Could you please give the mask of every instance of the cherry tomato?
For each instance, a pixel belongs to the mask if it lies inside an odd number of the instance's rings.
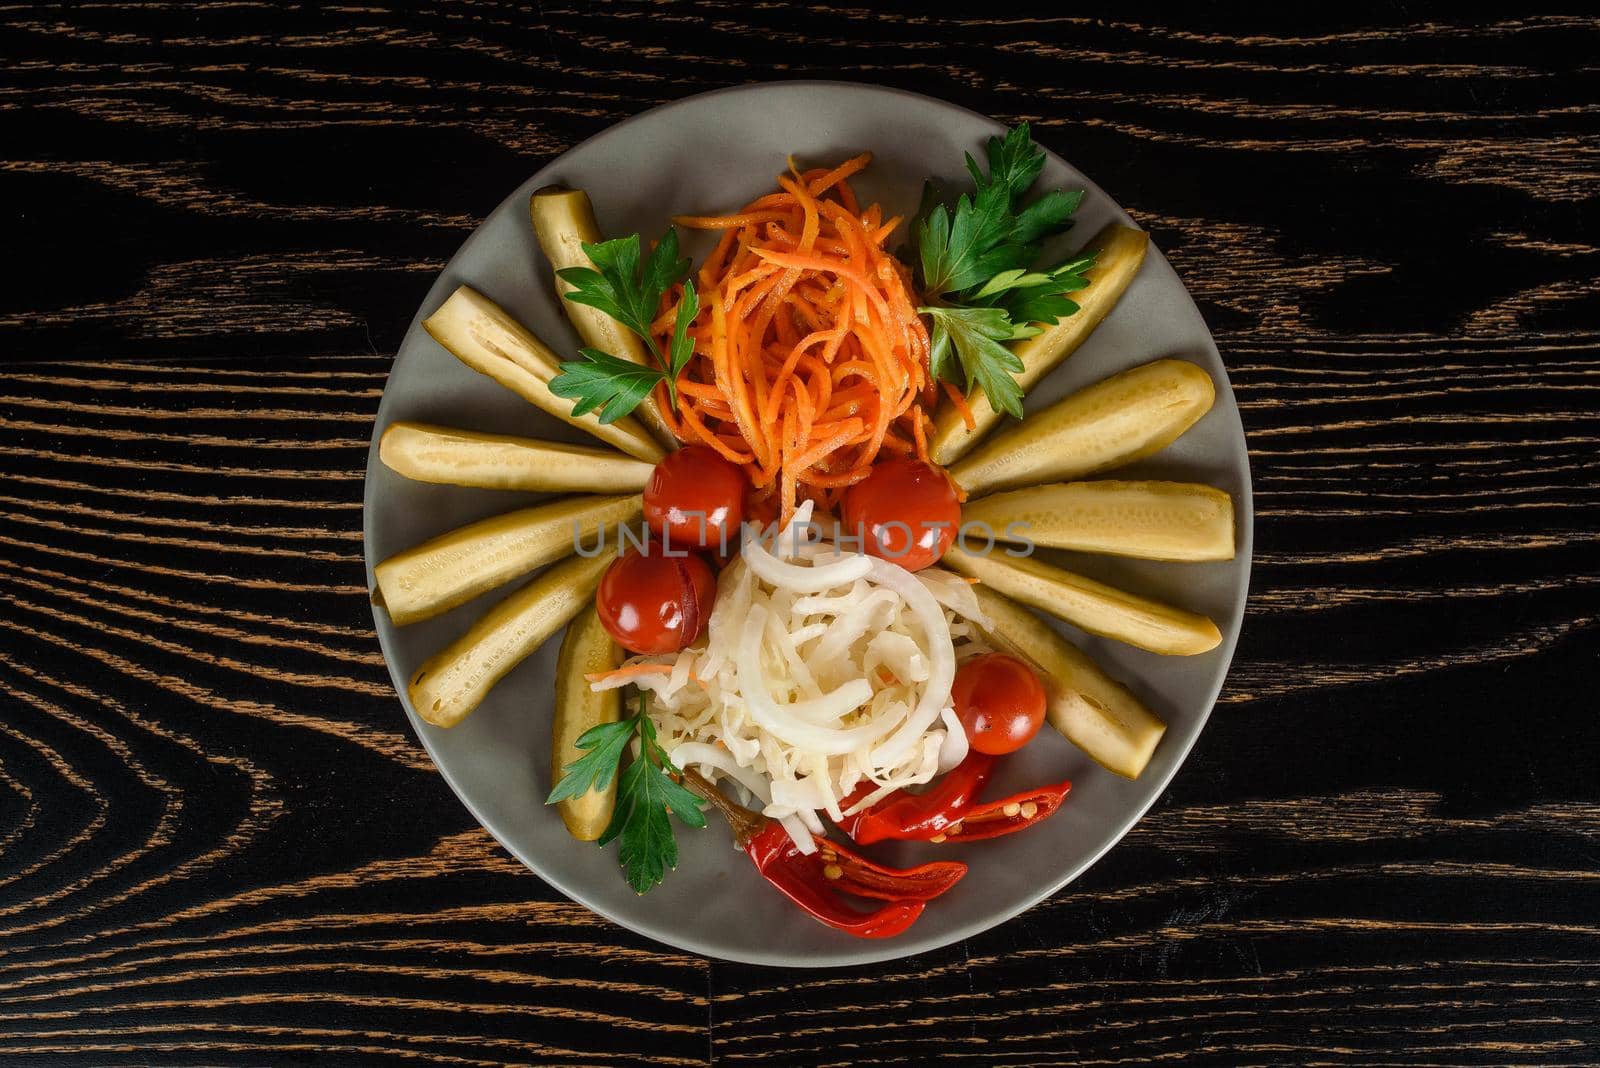
[[[952,688],[952,696],[957,716],[966,731],[971,749],[988,755],[1002,755],[1019,749],[1030,741],[1039,730],[1046,714],[1046,695],[1040,679],[1026,663],[1007,654],[991,653],[970,659],[958,669]]]
[[[847,533],[864,537],[864,552],[889,560],[912,572],[934,564],[954,541],[960,521],[960,502],[948,477],[941,468],[913,459],[895,459],[876,464],[867,478],[847,490],[841,508]]]
[[[696,553],[667,555],[660,543],[652,542],[645,551],[628,551],[610,565],[600,583],[595,600],[601,623],[619,644],[633,653],[652,654],[675,652],[688,646],[699,636],[710,613],[715,594],[715,581],[708,563]]]
[[[649,526],[673,548],[706,548],[732,542],[742,522],[747,481],[743,471],[706,445],[689,445],[670,454],[656,466],[643,492],[644,515]]]

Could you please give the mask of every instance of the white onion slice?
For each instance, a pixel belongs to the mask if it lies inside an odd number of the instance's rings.
[[[797,507],[789,522],[778,535],[774,545],[773,554],[778,560],[790,560],[797,552],[801,552],[817,544],[810,540],[809,522],[814,510],[814,501],[806,500]],[[802,530],[806,533],[807,537],[801,538]]]
[[[820,592],[852,582],[867,575],[871,569],[871,558],[864,556],[847,556],[826,564],[805,566],[789,563],[776,557],[756,540],[752,539],[746,543],[742,553],[743,558],[753,573],[765,582],[790,590],[806,592]]]
[[[780,822],[800,853],[807,855],[816,852],[817,848],[814,837],[797,816],[791,814],[780,818]]]
[[[968,741],[949,705],[956,660],[981,645],[977,596],[966,582],[937,568],[914,575],[893,564],[811,540],[811,505],[803,505],[775,540],[747,537],[739,557],[724,569],[704,640],[666,660],[671,674],[639,676],[636,682],[656,694],[650,710],[663,746],[684,766],[696,765],[782,824],[799,848],[809,852],[826,816],[835,820],[898,789],[925,784],[966,756]],[[635,657],[629,663],[645,663],[658,658]],[[860,790],[852,806],[842,802]]]
[[[740,766],[731,753],[706,743],[687,742],[679,745],[669,754],[670,761],[680,769],[692,766],[710,769],[733,780],[743,787],[764,804],[771,803],[771,783],[751,768]]]
[[[848,666],[847,654],[851,646],[872,627],[875,614],[881,609],[894,606],[895,597],[894,591],[879,589],[866,594],[852,607],[838,614],[813,651],[813,659],[824,668],[836,670]]]
[[[818,726],[774,702],[760,664],[760,653],[767,612],[756,604],[745,622],[736,657],[740,692],[756,722],[765,730],[790,745],[829,756],[847,753],[873,741],[881,733],[871,725],[842,730]],[[818,708],[843,707],[845,711],[854,709],[871,697],[871,685],[864,679],[857,679],[822,697],[806,703],[805,712],[815,716]],[[838,711],[833,718],[842,717],[844,711]]]
[[[928,567],[916,573],[916,577],[933,595],[940,604],[966,619],[987,627],[990,622],[982,609],[973,586],[964,578],[940,567]]]
[[[939,605],[927,588],[910,573],[893,564],[875,557],[868,557],[871,567],[868,575],[876,583],[899,593],[924,630],[929,663],[929,676],[917,705],[908,719],[881,745],[872,753],[873,763],[881,765],[891,763],[910,748],[935,722],[949,702],[956,664],[947,622]]]
[[[938,760],[938,769],[940,773],[947,772],[963,762],[969,752],[969,740],[963,726],[956,717],[953,707],[947,707],[940,714],[947,730],[941,745]]]

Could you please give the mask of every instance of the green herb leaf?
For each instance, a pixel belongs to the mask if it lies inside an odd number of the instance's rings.
[[[1083,191],[1052,190],[1016,212],[1011,237],[1013,241],[1025,246],[1036,246],[1040,241],[1065,231],[1071,226],[1071,221],[1084,196]]]
[[[1003,138],[993,136],[985,145],[990,174],[984,175],[970,155],[965,156],[968,169],[979,192],[992,185],[1004,188],[1009,202],[1013,202],[1024,195],[1041,173],[1046,156],[1031,140],[1029,125],[1025,121],[1009,130]]]
[[[576,287],[564,297],[571,302],[595,307],[623,324],[654,347],[649,331],[662,296],[671,286],[687,275],[691,261],[678,257],[678,239],[674,229],[669,228],[641,267],[641,237],[635,234],[594,245],[584,244],[582,250],[595,266],[567,268],[557,272],[559,278]]]
[[[968,300],[975,303],[983,301],[1014,289],[1031,287],[1050,283],[1051,278],[1049,274],[1028,271],[1022,267],[998,273],[982,286],[968,295]]]
[[[563,776],[545,801],[546,805],[583,796],[591,790],[606,790],[615,777],[622,753],[635,732],[635,721],[630,719],[595,726],[579,737],[575,744],[587,752],[577,760],[563,767]]]
[[[622,772],[612,819],[597,841],[602,847],[620,838],[619,855],[627,880],[636,893],[644,893],[663,880],[666,871],[675,868],[679,855],[669,816],[675,816],[688,827],[702,828],[707,822],[698,797],[672,777],[680,775],[658,743],[656,729],[648,714],[648,694],[639,690],[639,712],[630,718],[590,728],[575,744],[589,752],[564,768],[564,776],[547,798],[546,805],[581,796],[590,789],[606,789],[616,775],[622,756],[636,732],[641,742],[640,755]]]
[[[1014,376],[1024,370],[1023,362],[1002,343],[1022,336],[1004,308],[931,306],[918,309],[921,313],[929,315],[934,325],[932,344],[934,373],[942,377],[953,377],[952,355],[959,364],[964,378],[964,388],[969,392],[974,384],[980,386],[993,407],[1019,418],[1023,416],[1022,403],[1023,391]]]
[[[687,333],[699,311],[698,297],[694,283],[690,280],[685,282],[683,295],[677,310],[669,353],[670,370],[666,377],[671,402],[676,410],[677,404],[677,380],[694,354],[694,343]]]
[[[666,870],[677,866],[678,852],[664,800],[655,788],[664,776],[648,759],[640,758],[632,763],[622,777],[617,804],[612,820],[597,842],[603,846],[620,837],[619,856],[628,883],[638,895],[645,893],[663,880]]]
[[[678,774],[656,742],[655,727],[642,707],[637,719],[642,743],[641,755],[628,766],[619,784],[617,805],[610,823],[597,841],[602,846],[619,839],[619,856],[629,885],[641,895],[662,881],[667,870],[675,868],[679,855],[669,816],[676,815],[686,826],[705,827],[706,819],[696,796],[669,776]]]
[[[911,232],[920,270],[920,290],[930,306],[919,309],[931,319],[930,371],[936,376],[982,387],[992,406],[1020,418],[1022,392],[1014,377],[1024,365],[1004,344],[1039,334],[1038,323],[1053,324],[1080,309],[1066,294],[1084,288],[1094,255],[1083,255],[1048,269],[1034,266],[1041,242],[1067,229],[1083,198],[1082,191],[1052,190],[1025,204],[1021,203],[1041,175],[1046,154],[1032,142],[1025,122],[986,143],[987,171],[968,154],[965,161],[976,191],[958,198],[953,210],[939,201],[930,180]]]
[[[657,766],[668,774],[666,778],[665,797],[668,806],[680,821],[693,828],[703,828],[707,822],[703,809],[704,801],[697,795],[671,776],[681,777],[682,771],[673,764],[658,743],[655,724],[646,717],[641,722],[641,733],[646,750],[654,753]],[[645,699],[641,692],[641,703]]]
[[[1052,324],[1079,311],[1079,305],[1064,294],[1084,289],[1089,283],[1086,273],[1094,264],[1096,253],[1090,252],[1068,261],[1050,271],[1022,277],[1000,294],[997,303],[1005,308],[1013,322],[1021,324],[1034,323]]]
[[[929,295],[956,293],[981,284],[998,272],[1024,266],[1033,258],[1033,252],[1011,240],[1013,222],[1005,189],[992,185],[972,197],[965,195],[959,197],[953,215],[942,205],[937,205],[917,229],[924,290]]]
[[[582,360],[561,362],[561,371],[548,382],[549,390],[557,396],[574,400],[573,415],[579,416],[598,409],[601,424],[610,423],[633,411],[654,386],[665,378],[662,371],[625,360],[596,349],[584,348],[580,350]]]
[[[574,416],[600,409],[600,423],[610,423],[632,412],[657,383],[667,379],[672,403],[676,406],[676,379],[693,352],[685,331],[699,309],[692,282],[686,284],[685,303],[693,308],[685,322],[684,305],[680,305],[670,359],[662,354],[650,328],[666,290],[687,276],[691,265],[687,258],[679,258],[677,233],[670,227],[647,257],[642,257],[642,240],[638,233],[598,244],[584,244],[581,248],[595,266],[560,269],[556,275],[576,288],[565,294],[565,300],[599,309],[642,338],[655,361],[655,366],[642,366],[595,349],[580,349],[584,360],[564,361],[549,387],[558,396],[575,400]]]

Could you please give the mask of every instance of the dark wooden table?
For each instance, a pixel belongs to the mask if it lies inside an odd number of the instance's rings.
[[[813,4],[354,4],[320,13],[273,3],[0,7],[0,186],[8,262],[0,307],[0,1056],[4,1064],[578,1063],[965,1064],[1576,1064],[1600,1061],[1600,467],[1600,93],[1600,23],[1583,9],[1474,24],[1387,7],[1368,17],[1301,3],[1270,17],[1147,19],[1116,6],[1080,17],[977,4],[962,18]],[[1255,578],[1242,642],[1218,711],[1172,788],[1122,845],[1054,900],[969,943],[892,965],[812,974],[723,965],[642,941],[562,899],[502,851],[453,798],[408,730],[379,655],[363,584],[359,505],[368,435],[393,350],[434,274],[486,211],[549,157],[623,117],[703,88],[789,77],[843,77],[917,89],[1014,121],[1091,174],[1151,230],[1203,305],[1244,408],[1257,494]]]

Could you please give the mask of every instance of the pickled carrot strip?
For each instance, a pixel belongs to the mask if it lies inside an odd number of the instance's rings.
[[[688,228],[722,231],[718,244],[697,273],[701,312],[690,332],[696,349],[679,381],[679,411],[668,422],[682,440],[706,444],[743,468],[758,491],[754,498],[779,509],[785,523],[803,498],[832,508],[845,488],[864,479],[881,449],[926,457],[927,417],[921,406],[928,377],[929,337],[916,309],[909,271],[884,246],[903,219],[885,217],[880,205],[860,209],[849,181],[871,162],[866,153],[829,168],[801,169],[792,161],[774,191],[729,214],[679,216],[675,221]],[[676,286],[664,298],[652,331],[659,339],[670,337],[682,291]]]

